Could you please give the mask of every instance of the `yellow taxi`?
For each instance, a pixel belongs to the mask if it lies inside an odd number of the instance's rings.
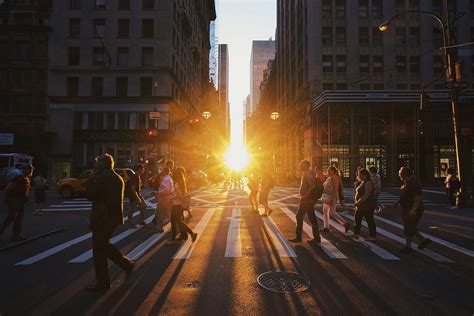
[[[78,178],[70,178],[62,179],[58,181],[56,186],[61,196],[65,198],[72,198],[75,196],[83,196],[86,191],[86,182],[92,174],[93,170],[87,170],[81,174]],[[132,169],[128,168],[115,168],[114,170],[122,177],[125,183],[136,173]]]

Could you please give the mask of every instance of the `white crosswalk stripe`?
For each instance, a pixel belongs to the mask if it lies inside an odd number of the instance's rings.
[[[339,259],[347,259],[347,256],[343,254],[340,250],[335,247],[332,243],[322,236],[321,237],[321,241],[320,246],[323,250],[330,258]],[[285,207],[281,208],[281,209],[295,224],[296,222],[296,218],[295,214]],[[314,237],[312,233],[312,229],[310,225],[305,222],[303,222],[303,229],[305,233],[309,236]]]
[[[292,247],[277,227],[273,220],[269,217],[264,217],[263,220],[264,224],[272,242],[280,257],[297,257],[297,255]]]
[[[137,246],[127,254],[127,257],[132,260],[137,260],[141,257],[150,249],[156,244],[162,240],[170,231],[171,230],[171,226],[172,225],[168,224],[163,227],[163,231],[162,233],[158,233],[154,234],[151,236],[146,240]]]
[[[232,216],[229,227],[226,246],[225,257],[242,257],[241,235],[240,231],[241,215],[241,210],[238,208],[234,208],[232,211]]]

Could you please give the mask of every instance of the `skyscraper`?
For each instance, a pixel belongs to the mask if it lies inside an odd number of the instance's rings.
[[[271,39],[267,40],[254,40],[252,44],[252,48],[250,66],[250,110],[248,114],[249,115],[256,111],[260,100],[260,86],[264,76],[264,70],[267,69],[268,61],[274,58],[275,54],[275,41]]]
[[[226,130],[229,134],[230,128],[230,120],[229,97],[229,57],[228,48],[227,44],[219,44],[218,49],[218,83],[219,103],[222,111],[224,108],[225,118]]]
[[[216,21],[212,21],[210,25],[210,44],[209,65],[210,79],[213,83],[216,88],[217,88],[218,80],[218,46],[217,29],[217,25]]]

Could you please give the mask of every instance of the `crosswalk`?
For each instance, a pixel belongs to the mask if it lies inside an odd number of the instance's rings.
[[[86,211],[90,211],[92,207],[92,202],[91,202],[84,198],[78,198],[74,199],[61,202],[60,204],[56,204],[48,206],[48,207],[43,209],[43,212],[69,212]],[[123,202],[128,203],[128,198],[125,198]]]
[[[347,236],[343,226],[332,219],[329,223],[334,230],[330,235],[321,235],[321,243],[317,245],[328,258],[335,260],[347,260],[354,259],[356,255],[350,245],[357,245],[369,255],[371,253],[382,260],[398,262],[403,262],[402,258],[393,252],[393,248],[398,248],[405,243],[402,232],[403,228],[400,224],[376,215],[378,237],[382,236],[376,243],[368,241],[362,238],[352,239]],[[179,246],[172,256],[172,260],[188,260],[193,257],[194,250],[201,245],[201,238],[217,213],[224,212],[231,213],[230,221],[227,222],[227,239],[225,243],[225,251],[221,255],[225,257],[237,259],[244,256],[243,249],[248,246],[249,240],[242,237],[247,234],[249,229],[248,225],[242,225],[243,221],[248,221],[252,215],[245,207],[235,206],[231,209],[225,208],[202,208],[195,211],[197,222],[189,224],[197,235],[197,239],[193,242],[190,238]],[[275,209],[271,217],[262,217],[261,224],[268,242],[276,255],[283,258],[298,258],[297,248],[287,240],[290,236],[286,236],[282,231],[288,231],[288,225],[293,225],[296,221],[295,213],[288,207],[280,207]],[[80,264],[88,262],[92,257],[92,249],[79,253],[74,248],[92,238],[92,233],[87,233],[33,255],[14,263],[18,266],[29,266],[45,260],[67,250],[74,254],[66,261],[70,264]],[[138,236],[145,236],[144,240],[139,242],[127,254],[130,259],[137,260],[166,239],[172,229],[168,223],[164,228],[164,232],[148,235],[140,233],[146,226],[140,226],[121,231],[111,239],[112,245],[132,241],[136,244]],[[435,250],[428,249],[418,250],[416,244],[413,245],[415,251],[424,257],[438,263],[449,264],[456,263],[451,256],[455,253],[474,258],[474,251],[451,242],[425,233],[437,246]],[[304,221],[303,230],[308,237],[312,238],[312,227]],[[322,221],[323,215],[319,210],[315,210],[316,216]],[[440,248],[449,249],[448,254],[440,253]],[[153,214],[146,219],[147,225],[152,222]],[[352,216],[343,214],[348,220],[352,220]],[[363,226],[368,227],[364,221]],[[138,212],[132,216],[138,216]],[[338,243],[334,240],[343,241]],[[285,226],[286,230],[281,228]]]

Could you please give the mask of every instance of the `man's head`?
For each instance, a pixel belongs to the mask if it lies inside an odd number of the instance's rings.
[[[25,178],[26,177],[31,177],[34,169],[33,165],[29,164],[23,164],[25,165],[21,165],[21,171]]]
[[[306,160],[302,160],[299,164],[299,167],[301,172],[305,172],[309,170],[310,170],[311,165],[310,161]]]
[[[166,166],[166,167],[170,169],[170,171],[174,169],[175,162],[172,160],[168,160],[168,162],[167,160],[165,164]]]
[[[165,176],[170,174],[170,169],[168,167],[165,167],[164,169],[163,167],[162,174]]]
[[[97,171],[101,171],[110,170],[114,169],[114,160],[112,156],[108,154],[104,154],[95,158]]]
[[[323,173],[323,171],[321,167],[317,166],[314,168],[316,175],[322,175]]]
[[[377,174],[378,171],[376,167],[374,166],[373,166],[369,168],[369,172],[372,174]]]
[[[404,166],[400,168],[399,172],[399,176],[402,181],[405,181],[413,177],[414,173],[412,169]]]

